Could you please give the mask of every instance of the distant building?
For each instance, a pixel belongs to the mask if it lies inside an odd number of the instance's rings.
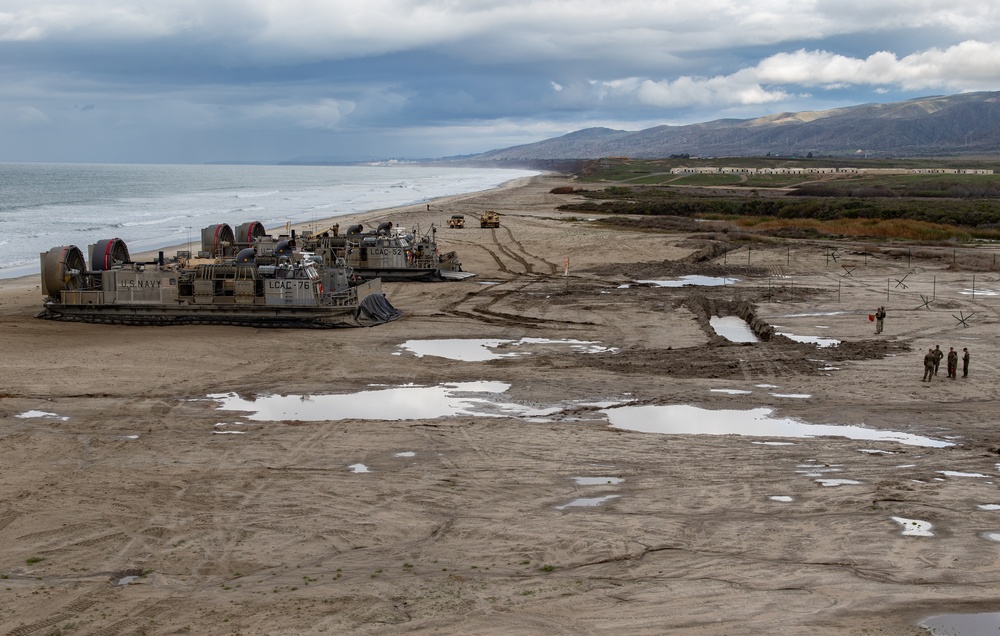
[[[891,175],[918,174],[965,174],[988,175],[995,174],[993,169],[914,168],[910,169],[902,168],[868,168],[846,167],[842,168],[826,167],[718,167],[696,166],[683,166],[670,169],[672,174],[738,174],[742,175],[763,174],[773,175],[778,174],[788,175],[811,174],[868,174]]]

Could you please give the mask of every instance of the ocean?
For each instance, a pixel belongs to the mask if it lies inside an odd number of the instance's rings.
[[[522,170],[424,167],[407,165],[366,166],[180,165],[0,163],[0,279],[39,273],[39,254],[60,245],[77,245],[86,256],[88,246],[102,239],[121,238],[133,254],[191,242],[197,251],[202,228],[219,223],[235,226],[248,221],[260,221],[268,230],[354,213],[428,201],[438,197],[485,190],[517,178],[538,173]]]

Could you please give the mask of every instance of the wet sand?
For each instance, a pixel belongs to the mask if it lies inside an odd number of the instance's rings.
[[[946,259],[909,259],[892,250],[841,245],[839,261],[829,261],[829,244],[805,240],[733,246],[730,234],[604,227],[554,208],[574,197],[548,193],[569,179],[546,175],[497,190],[336,220],[437,227],[442,250],[456,250],[472,279],[446,283],[386,283],[385,292],[405,318],[371,329],[275,330],[215,326],[115,327],[36,320],[42,298],[36,278],[0,281],[0,577],[0,634],[471,634],[922,634],[917,621],[937,613],[996,611],[1000,512],[981,507],[1000,504],[997,338],[1000,275],[963,269]],[[792,418],[791,435],[807,424],[853,426],[900,434],[895,440],[771,435],[638,432],[610,426],[631,407],[663,407],[641,412],[643,425],[661,425],[661,411],[675,404],[717,411],[763,409],[773,418]],[[832,348],[778,337],[754,344],[732,343],[712,332],[710,317],[737,313],[740,300],[776,332],[841,340]],[[403,342],[446,338],[504,339],[492,352],[522,354],[479,362],[413,354]],[[972,351],[971,377],[920,382],[923,353],[934,344]],[[276,420],[219,408],[225,395],[251,399],[286,395]],[[634,283],[683,275],[725,276],[739,281],[711,287],[664,287]],[[502,213],[500,229],[481,229],[475,220],[485,208]],[[867,315],[884,303],[888,311],[884,334],[876,336]],[[693,411],[683,418],[707,429],[718,414]],[[321,395],[361,393],[348,404],[325,404]],[[612,351],[574,348],[563,339],[596,343]],[[466,229],[447,229],[446,219],[465,213]],[[450,415],[419,415],[446,401]],[[978,295],[966,293],[974,273]],[[364,418],[351,409],[369,404]]]

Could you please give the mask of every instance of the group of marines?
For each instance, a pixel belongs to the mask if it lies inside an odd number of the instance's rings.
[[[946,356],[938,344],[933,348],[928,349],[928,353],[924,357],[924,373],[922,381],[930,382],[933,376],[937,375],[941,360]],[[957,370],[959,355],[952,346],[947,355],[947,365],[948,377],[953,380],[957,378]],[[967,377],[970,363],[970,355],[967,348],[962,348],[963,353],[962,357],[963,365],[963,378]]]

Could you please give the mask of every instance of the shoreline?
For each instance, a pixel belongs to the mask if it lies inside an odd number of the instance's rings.
[[[525,187],[533,180],[544,175],[540,174],[530,176],[518,177],[502,183],[496,187],[438,197],[422,202],[349,213],[342,215],[313,220],[307,222],[293,223],[289,226],[293,231],[300,232],[304,230],[321,230],[336,224],[345,226],[360,222],[366,227],[376,227],[382,216],[419,212],[429,207],[439,207],[489,193],[499,193],[520,187]],[[186,249],[190,244],[179,244],[132,254],[134,259],[148,260],[156,257],[159,251],[164,251],[166,258],[168,252]],[[285,231],[283,226],[264,228],[272,234]]]
[[[428,206],[439,207],[489,193],[499,193],[527,186],[535,179],[557,173],[540,173],[535,175],[518,177],[502,183],[496,187],[438,197],[422,202],[374,209],[361,212],[353,212],[338,216],[291,224],[291,228],[297,232],[319,228],[326,228],[338,223],[344,226],[359,222],[368,227],[377,225],[378,221],[373,222],[369,219],[391,215],[418,212]],[[196,242],[174,244],[130,254],[134,262],[153,263],[161,250],[166,258],[173,258],[178,251],[200,246],[200,234]],[[37,284],[40,280],[40,271],[16,276],[6,277],[0,276],[0,290],[6,282],[14,285],[27,283],[33,279]],[[272,233],[285,230],[283,226],[265,228]]]

